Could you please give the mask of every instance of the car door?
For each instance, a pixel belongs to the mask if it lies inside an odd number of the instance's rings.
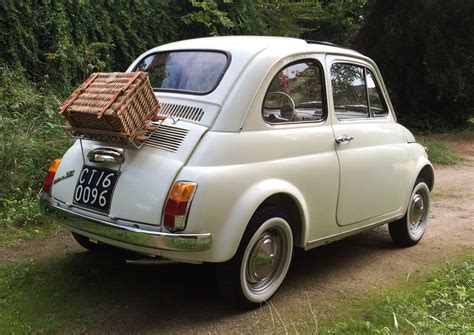
[[[384,96],[382,81],[376,77],[377,72],[371,65],[364,61],[345,57],[327,56],[327,67],[330,83],[328,84],[330,109],[333,114],[333,126],[335,145],[340,166],[338,199],[336,219],[338,225],[343,226],[358,223],[370,223],[386,219],[396,215],[402,206],[409,175],[405,166],[407,159],[406,143]]]

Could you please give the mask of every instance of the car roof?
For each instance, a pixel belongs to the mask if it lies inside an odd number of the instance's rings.
[[[267,49],[278,51],[282,56],[289,55],[295,52],[299,53],[303,52],[330,53],[340,54],[365,58],[362,54],[350,49],[340,47],[328,42],[308,41],[302,39],[286,37],[260,36],[216,36],[214,37],[208,37],[185,40],[165,44],[148,51],[150,53],[161,51],[171,50],[202,49],[226,51],[235,54],[244,50],[248,57],[252,58],[257,54]]]

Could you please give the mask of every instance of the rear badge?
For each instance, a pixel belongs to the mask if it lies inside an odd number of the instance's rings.
[[[63,180],[71,177],[74,176],[75,170],[67,171],[65,175],[58,178],[53,181],[53,184],[55,184]]]

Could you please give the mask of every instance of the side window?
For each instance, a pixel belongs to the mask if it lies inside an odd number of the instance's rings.
[[[265,121],[271,124],[295,122],[314,122],[323,120],[325,117],[325,111],[323,99],[323,80],[321,67],[314,61],[307,60],[296,63],[294,63],[280,70],[272,80],[265,95],[262,110],[262,114]]]
[[[364,68],[356,65],[342,63],[332,64],[331,71],[331,78],[333,94],[334,105],[336,116],[339,120],[367,118],[369,117],[369,109],[367,103],[367,91],[365,81]]]
[[[367,86],[369,98],[370,111],[372,116],[375,117],[388,116],[388,111],[387,106],[384,100],[374,75],[371,70],[367,69]]]

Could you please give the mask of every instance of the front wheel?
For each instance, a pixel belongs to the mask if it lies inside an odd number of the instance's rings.
[[[398,245],[406,247],[415,245],[421,240],[426,230],[428,223],[428,217],[430,209],[430,190],[426,183],[423,179],[418,179],[416,182],[411,195],[406,214],[402,219],[389,224],[389,231],[393,241]]]
[[[244,234],[236,254],[233,258],[217,267],[217,278],[220,291],[232,303],[238,306],[247,308],[254,307],[271,298],[281,285],[287,273],[293,253],[293,236],[288,215],[278,207],[265,207],[257,211],[253,216]]]

